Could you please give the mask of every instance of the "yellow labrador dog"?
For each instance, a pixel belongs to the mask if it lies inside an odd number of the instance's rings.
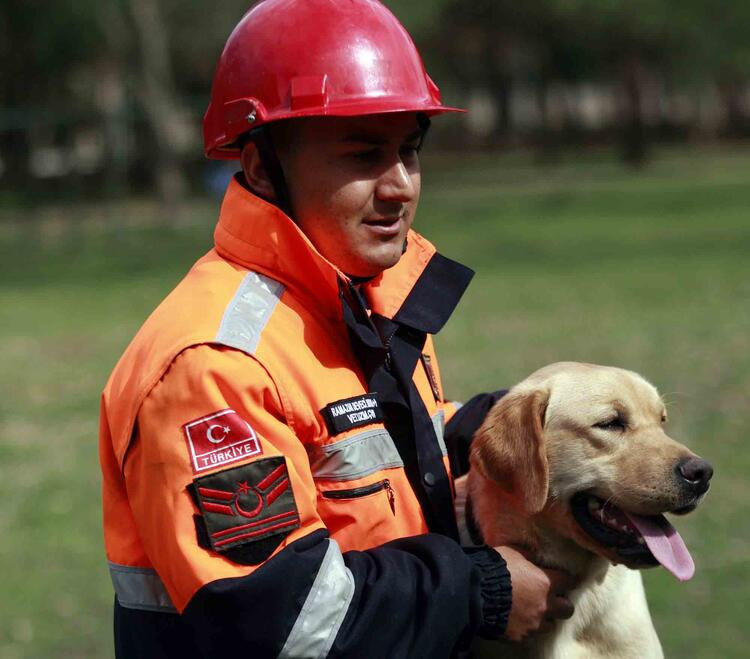
[[[636,373],[616,368],[564,361],[543,368],[510,390],[492,409],[473,440],[470,472],[465,482],[458,482],[459,508],[467,495],[471,512],[483,540],[491,546],[512,545],[526,548],[535,562],[544,566],[564,569],[580,578],[580,585],[569,595],[576,609],[571,619],[557,622],[551,632],[534,635],[519,645],[496,647],[498,656],[568,659],[626,658],[645,659],[664,657],[651,620],[638,569],[660,564],[682,581],[693,577],[694,564],[684,542],[662,513],[683,514],[694,510],[708,489],[713,467],[665,434],[666,409],[656,389]],[[480,656],[490,655],[485,645]]]

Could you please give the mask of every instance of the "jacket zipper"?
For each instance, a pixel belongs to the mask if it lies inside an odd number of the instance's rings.
[[[393,514],[395,515],[395,494],[389,479],[384,480],[368,485],[346,490],[332,490],[320,492],[323,498],[338,500],[339,499],[350,499],[364,497],[379,491],[385,490],[387,494],[389,504]]]
[[[432,361],[430,355],[422,352],[421,360],[431,388],[435,402],[441,402],[441,396],[436,375],[432,365]]]
[[[386,351],[385,358],[385,367],[386,371],[391,372],[392,368],[392,359],[390,349],[390,345],[395,335],[395,331],[386,338],[383,345]]]

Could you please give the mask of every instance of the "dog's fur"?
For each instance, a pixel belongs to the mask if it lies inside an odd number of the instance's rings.
[[[696,507],[702,495],[687,490],[675,475],[677,463],[697,456],[665,434],[666,409],[656,389],[636,373],[615,368],[563,361],[541,369],[516,386],[494,406],[474,438],[467,487],[475,518],[484,541],[491,546],[513,545],[525,548],[537,564],[566,570],[580,579],[579,586],[569,595],[576,608],[572,619],[556,622],[552,630],[503,649],[496,656],[523,656],[550,659],[617,658],[650,659],[664,656],[648,611],[640,574],[631,568],[645,567],[643,557],[623,559],[614,548],[598,543],[577,523],[571,511],[571,497],[585,491],[634,514],[650,515],[667,512],[685,513]]]

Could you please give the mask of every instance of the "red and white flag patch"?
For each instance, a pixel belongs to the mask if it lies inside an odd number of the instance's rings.
[[[262,453],[260,442],[253,428],[238,413],[231,409],[218,411],[183,425],[194,473],[233,463]]]

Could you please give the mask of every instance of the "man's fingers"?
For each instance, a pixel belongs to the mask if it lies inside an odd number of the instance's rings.
[[[551,584],[550,591],[557,595],[564,595],[577,586],[579,582],[578,578],[565,571],[549,569],[546,572]]]
[[[555,595],[557,596],[552,596],[548,608],[547,617],[551,619],[569,619],[574,614],[574,607],[571,601],[566,596]]]

